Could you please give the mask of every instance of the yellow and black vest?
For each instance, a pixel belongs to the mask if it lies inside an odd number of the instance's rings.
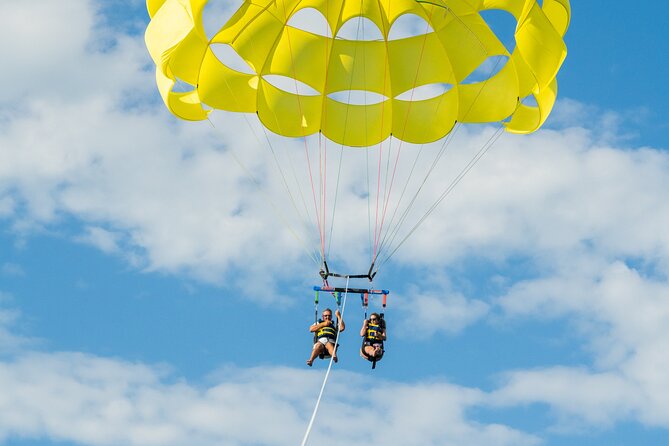
[[[382,333],[382,328],[383,328],[381,324],[377,323],[368,322],[367,330],[365,340],[370,343],[384,343],[381,337]]]
[[[320,328],[316,333],[316,338],[326,337],[326,338],[335,340],[336,339],[337,331],[334,322],[330,321],[330,325]],[[319,320],[319,324],[320,323],[324,322],[321,320]]]

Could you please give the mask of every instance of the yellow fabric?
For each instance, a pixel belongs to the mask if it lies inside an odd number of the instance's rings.
[[[439,140],[450,131],[456,122],[505,122],[506,130],[517,133],[527,133],[537,130],[547,118],[555,102],[557,91],[556,75],[567,53],[563,38],[569,24],[571,10],[569,0],[543,0],[541,7],[536,0],[327,0],[246,0],[228,22],[209,40],[204,33],[202,14],[207,0],[146,0],[151,20],[145,35],[147,48],[155,63],[158,88],[169,110],[180,118],[191,120],[206,119],[209,108],[240,112],[256,112],[264,125],[274,133],[295,137],[321,132],[329,139],[348,146],[369,146],[381,142],[390,135],[416,144]],[[511,55],[481,17],[480,12],[489,9],[504,10],[516,18],[515,47]],[[339,30],[351,20],[362,16],[376,25],[384,37],[381,41],[346,40],[337,36]],[[307,7],[321,13],[330,27],[330,37],[310,33],[287,24],[294,15]],[[393,23],[404,14],[414,14],[424,19],[431,28],[427,34],[388,41]],[[256,74],[241,73],[227,66],[216,57],[213,45],[230,45]],[[507,59],[502,68],[486,80],[470,83],[467,78],[493,55]],[[452,85],[448,91],[431,99],[409,100],[407,96],[415,88],[433,84]],[[370,104],[349,104],[336,100],[355,90],[377,93],[382,99]],[[318,94],[305,94],[269,81],[269,75],[293,79],[312,88]],[[191,91],[181,92],[173,91],[177,82],[193,86]],[[537,105],[533,106],[518,102],[531,95]]]

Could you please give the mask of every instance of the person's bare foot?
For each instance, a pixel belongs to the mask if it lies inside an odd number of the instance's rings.
[[[313,362],[312,360],[307,360],[306,363],[309,367],[311,367]]]

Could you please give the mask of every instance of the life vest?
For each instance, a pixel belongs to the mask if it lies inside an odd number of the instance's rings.
[[[330,325],[328,325],[319,329],[316,333],[316,338],[320,338],[323,337],[334,340],[336,339],[337,333],[334,322],[330,321]],[[320,319],[318,323],[324,322]]]
[[[368,321],[367,329],[365,337],[365,341],[370,345],[374,343],[379,343],[383,344],[382,333],[384,327],[382,323],[373,323]]]

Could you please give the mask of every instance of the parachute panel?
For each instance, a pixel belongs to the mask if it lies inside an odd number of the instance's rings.
[[[259,85],[257,108],[259,118],[266,127],[273,132],[281,135],[293,137],[300,137],[315,133],[320,129],[320,117],[322,106],[322,97],[300,95],[285,91],[277,88],[261,77]]]
[[[500,121],[513,114],[517,107],[518,101],[518,79],[513,64],[507,61],[506,65],[494,76],[482,82],[478,82],[473,84],[459,85],[459,92],[460,106],[458,119],[460,122],[475,123]]]
[[[401,140],[417,144],[436,141],[448,134],[455,124],[458,116],[458,95],[456,89],[452,89],[434,98],[420,101],[407,101],[393,100],[393,135]]]
[[[258,83],[258,76],[242,73],[234,70],[223,64],[209,47],[206,52],[202,63],[202,67],[198,90],[203,103],[213,108],[241,112],[254,113],[257,109],[256,103]]]
[[[218,109],[249,112],[255,110],[270,130],[285,136],[303,136],[321,131],[335,142],[350,146],[373,145],[392,135],[417,143],[428,142],[451,127],[453,115],[466,122],[496,122],[507,119],[507,130],[514,132],[533,132],[544,122],[555,101],[556,75],[566,55],[566,48],[562,38],[569,23],[570,9],[568,0],[543,0],[543,7],[533,0],[413,0],[247,0],[211,41],[207,41],[202,23],[202,11],[207,0],[146,0],[152,19],[146,31],[147,47],[157,67],[156,77],[160,93],[171,112],[184,119],[206,119],[207,113],[201,102]],[[349,19],[360,17],[373,21],[387,40],[391,24],[403,14],[414,14],[425,19],[432,30],[426,34],[388,41],[346,40],[311,33],[286,24],[296,12],[307,7],[314,8],[326,18],[334,36]],[[500,9],[513,15],[517,21],[514,50],[511,55],[478,13],[486,9]],[[258,75],[237,72],[216,59],[208,45],[229,44]],[[441,100],[397,101],[397,95],[434,83],[451,84],[453,93],[446,93]],[[483,82],[474,84],[462,84],[490,56],[510,56],[503,70]],[[336,101],[330,95],[348,91],[373,92],[386,98],[380,104],[349,104]],[[277,75],[294,79],[316,91],[317,96],[275,88],[262,76]],[[177,80],[193,85],[192,92],[173,92]],[[518,104],[518,98],[534,95],[537,107]]]
[[[376,104],[368,105],[350,105],[326,97],[323,112],[323,135],[336,142],[346,141],[346,145],[354,147],[367,147],[380,143],[390,136],[392,128],[391,101],[387,100]]]
[[[403,39],[388,41],[388,56],[391,76],[390,80],[391,84],[392,97],[396,97],[401,94],[418,86],[437,83],[456,84],[456,79],[446,51],[442,45],[438,36],[434,33]]]

